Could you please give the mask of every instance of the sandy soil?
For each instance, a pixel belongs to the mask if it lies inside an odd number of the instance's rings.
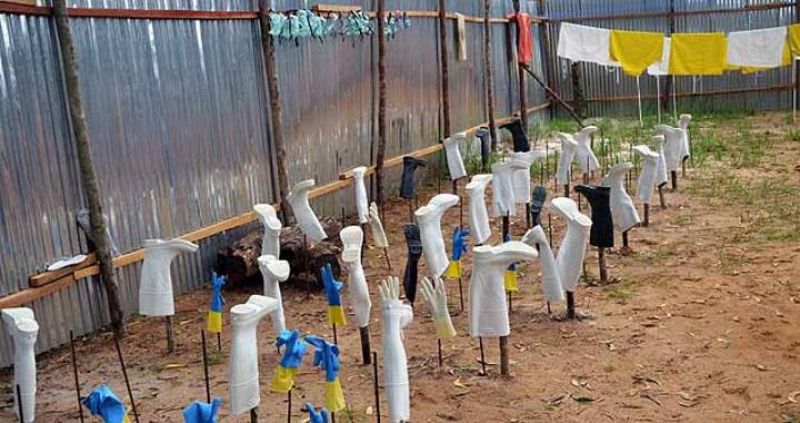
[[[680,192],[667,194],[669,208],[662,210],[654,204],[649,228],[635,228],[630,235],[635,254],[626,257],[613,252],[608,256],[609,272],[618,281],[601,287],[582,282],[576,295],[579,309],[592,315],[593,319],[565,322],[549,317],[539,289],[538,262],[522,268],[521,292],[513,298],[510,379],[499,376],[497,339],[485,339],[489,377],[480,376],[478,341],[467,336],[468,314],[458,306],[458,281],[448,281],[454,323],[460,334],[454,342],[444,344],[444,366],[437,367],[435,332],[427,309],[419,302],[412,325],[405,332],[411,382],[413,422],[480,421],[489,418],[499,422],[568,421],[793,421],[800,413],[800,252],[797,239],[766,241],[737,238],[751,223],[741,208],[721,205],[719,199],[697,194],[701,168],[680,179]],[[163,322],[135,317],[122,344],[141,422],[181,422],[181,409],[194,399],[205,399],[199,332],[205,325],[208,290],[178,298],[175,325],[177,353],[166,355]],[[38,422],[78,421],[68,347],[39,357]],[[351,326],[338,330],[343,362],[342,379],[353,422],[376,421],[371,367],[361,365],[358,330]],[[764,133],[775,141],[774,150],[789,149],[789,153],[770,153],[759,168],[734,171],[744,181],[771,175],[786,179],[788,186],[800,187],[800,174],[793,169],[800,157],[800,142],[790,140],[782,114],[750,117],[754,132]],[[129,404],[111,336],[99,334],[82,339],[77,345],[82,393],[101,383],[107,383]],[[329,336],[324,296],[285,287],[283,293],[288,325],[307,333]],[[266,392],[278,358],[271,341],[272,327],[266,318],[260,332],[262,394],[260,412],[263,421],[286,420],[287,397]],[[305,401],[322,404],[323,373],[311,367],[308,356],[294,391],[292,420],[299,422],[307,418],[300,408]],[[381,354],[378,284],[388,273],[381,250],[369,249],[364,262],[373,300],[372,347]],[[402,274],[406,254],[400,226],[407,220],[407,204],[392,200],[385,221],[392,245],[390,255],[395,274]],[[221,355],[212,354],[211,391],[227,401],[229,332],[224,334]],[[0,412],[0,421],[12,421],[11,373],[6,371],[0,378],[4,408]],[[228,309],[260,289],[255,285],[225,292]],[[589,250],[586,266],[590,283],[598,276],[596,250]],[[511,231],[518,236],[524,232],[524,214],[519,212]],[[445,217],[446,234],[459,219],[458,207]],[[224,404],[221,421],[248,421],[248,416],[230,417]],[[769,207],[800,200],[796,195],[778,198]],[[555,245],[560,238],[561,222],[553,218]],[[421,203],[437,192],[434,186],[425,188]],[[553,316],[563,313],[563,304],[553,305]],[[469,283],[468,274],[462,285],[466,303]],[[381,412],[386,422],[386,402],[381,397]],[[501,223],[497,221],[493,238],[496,242]],[[216,350],[216,340],[209,340],[210,350]],[[348,416],[340,413],[336,420],[346,421]],[[471,266],[468,254],[465,269]]]

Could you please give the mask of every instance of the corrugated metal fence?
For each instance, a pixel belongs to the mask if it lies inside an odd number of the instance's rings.
[[[545,14],[551,20],[547,23],[551,44],[550,67],[556,89],[568,99],[572,98],[572,81],[568,62],[555,56],[561,20],[569,22],[609,29],[656,31],[668,35],[670,31],[670,18],[674,19],[674,32],[726,32],[782,26],[795,23],[795,3],[770,0],[545,0]],[[732,71],[718,77],[674,77],[678,111],[767,110],[792,108],[792,68],[788,67],[747,75]],[[633,115],[637,113],[637,96],[636,79],[625,75],[619,70],[581,62],[582,85],[588,104],[587,114],[593,116]],[[642,74],[640,82],[644,113],[655,113],[657,105],[657,78]],[[662,95],[665,89],[666,77],[659,78]],[[674,6],[674,16],[669,15],[671,2]],[[723,93],[730,90],[745,91],[734,94]]]
[[[138,249],[143,239],[174,237],[250,210],[253,203],[274,201],[273,159],[258,21],[254,20],[174,20],[71,18],[71,22],[95,164],[113,237],[122,252]],[[0,12],[0,297],[28,288],[28,276],[60,258],[86,252],[86,242],[75,222],[76,212],[84,205],[68,116],[54,25],[50,17]],[[342,170],[372,162],[377,112],[377,40],[301,40],[280,45],[277,54],[283,100],[289,175],[293,182],[313,176],[320,185],[336,180]],[[434,144],[439,137],[439,75],[437,26],[435,18],[413,18],[412,28],[388,42],[388,157]],[[87,279],[31,304],[41,325],[37,350],[46,351],[67,341],[69,329],[82,336],[109,323],[103,289],[97,279]],[[468,61],[456,62],[454,45],[450,49],[450,86],[453,129],[465,129],[485,120],[481,23],[467,23]],[[172,268],[177,294],[201,288],[209,276],[218,248],[241,236],[249,226],[204,240],[198,254],[179,256]],[[518,109],[515,85],[517,68],[507,54],[514,33],[492,23],[494,47],[493,65],[498,118]],[[242,11],[255,9],[251,0],[75,0],[68,3],[73,7]],[[117,270],[127,313],[137,312],[140,263]],[[343,207],[350,213],[351,188],[315,200],[318,213],[338,215]],[[387,10],[437,10],[437,0],[388,0]],[[483,16],[482,1],[449,0],[448,11]],[[10,364],[10,339],[0,329],[0,365]],[[510,2],[495,0],[492,14],[497,18],[511,12]],[[544,102],[541,88],[529,86],[529,107]],[[373,10],[375,1],[330,1],[326,3],[357,4]],[[283,1],[281,8],[302,7],[303,1]],[[449,40],[455,40],[452,23]]]

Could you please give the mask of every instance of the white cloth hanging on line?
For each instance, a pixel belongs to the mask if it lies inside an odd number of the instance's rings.
[[[580,61],[594,63],[607,66],[620,66],[610,58],[610,40],[611,30],[605,29],[573,24],[566,22],[562,22],[560,28],[557,52],[558,56],[568,59],[574,62]]]
[[[787,38],[787,27],[779,27],[745,31],[729,32],[728,37],[728,46],[726,59],[728,64],[736,66],[764,68],[773,68],[782,66],[784,49]]]
[[[651,65],[647,69],[647,73],[652,76],[665,76],[669,74],[669,65],[670,57],[671,39],[665,36],[663,44],[662,55],[660,62],[657,62]]]

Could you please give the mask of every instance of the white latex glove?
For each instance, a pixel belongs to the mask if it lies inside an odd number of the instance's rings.
[[[379,286],[382,304],[383,326],[382,332],[385,388],[387,394],[389,413],[389,422],[396,423],[410,420],[410,397],[407,358],[402,339],[402,328],[410,323],[413,317],[411,306],[402,303],[399,299],[399,279],[391,276]]]
[[[452,323],[447,304],[447,295],[445,290],[445,286],[441,278],[434,278],[432,283],[426,276],[421,282],[421,293],[422,297],[430,309],[438,337],[442,340],[449,340],[457,335]]]
[[[371,202],[369,209],[369,219],[372,231],[371,230],[373,238],[376,247],[381,248],[387,248],[389,245],[388,240],[381,221],[377,204],[375,202]]]

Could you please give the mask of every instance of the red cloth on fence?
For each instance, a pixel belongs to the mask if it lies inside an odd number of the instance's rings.
[[[518,62],[523,63],[530,63],[533,57],[533,53],[531,27],[531,19],[529,14],[525,12],[521,12],[519,13],[508,15],[508,19],[515,21],[518,27],[518,45],[517,49],[518,55]]]

